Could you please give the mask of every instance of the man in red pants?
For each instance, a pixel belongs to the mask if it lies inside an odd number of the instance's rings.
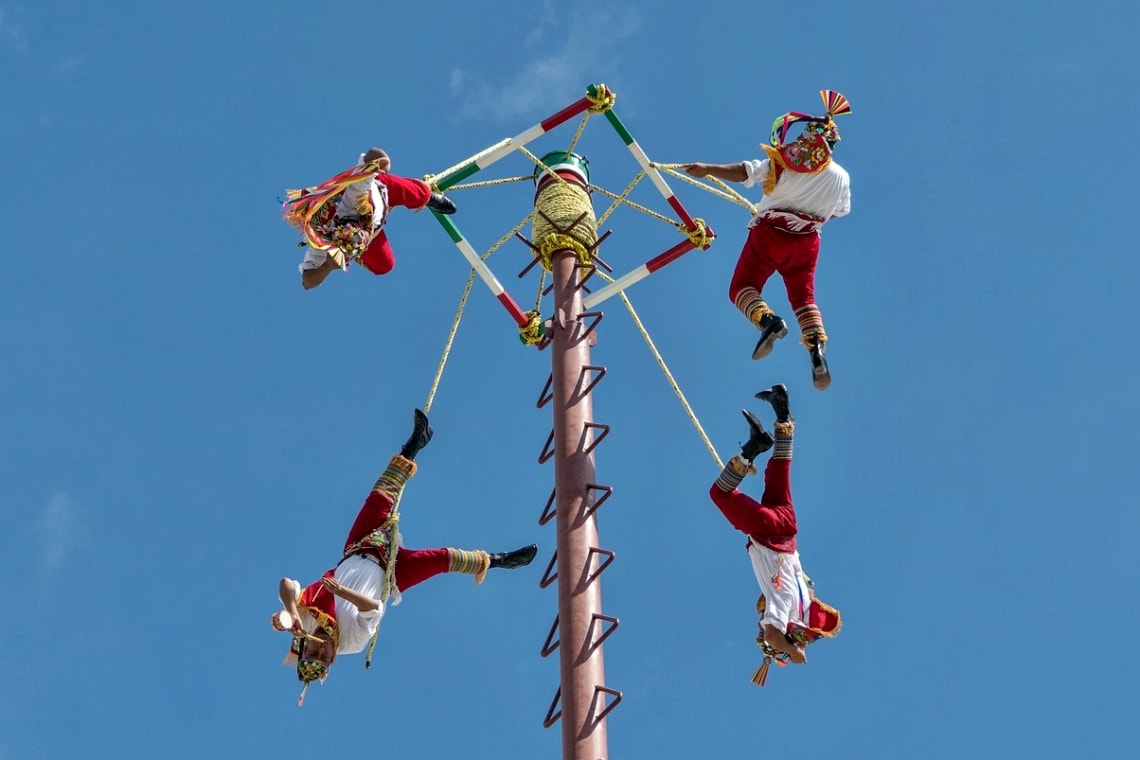
[[[821,637],[834,637],[838,632],[841,622],[838,610],[815,599],[810,582],[801,566],[796,539],[798,531],[790,484],[794,421],[790,414],[786,387],[781,384],[760,392],[756,397],[771,403],[776,415],[775,438],[766,432],[758,419],[746,410],[742,411],[750,427],[750,436],[740,452],[728,462],[710,489],[710,497],[734,528],[748,535],[747,548],[761,592],[756,610],[761,614],[759,644],[765,655],[764,663],[752,679],[762,686],[772,660],[780,664],[806,662],[806,646]],[[775,449],[765,469],[765,489],[759,502],[739,491],[738,487],[745,476],[756,471],[753,462],[758,455],[772,447],[774,442]]]
[[[377,630],[386,607],[381,598],[387,570],[387,545],[391,528],[386,522],[408,479],[416,472],[414,457],[433,435],[425,415],[416,409],[413,434],[378,479],[348,533],[340,563],[304,589],[294,579],[282,578],[278,590],[285,614],[277,612],[270,621],[278,631],[292,631],[294,638],[286,664],[295,664],[299,679],[305,683],[300,701],[312,680],[324,680],[337,655],[363,651]],[[398,605],[401,592],[439,574],[453,572],[472,574],[479,584],[489,568],[515,569],[529,564],[538,552],[535,544],[502,554],[447,548],[406,550],[401,544],[397,549],[395,567],[395,593],[388,601]]]
[[[329,255],[327,251],[309,247],[299,268],[304,289],[317,288],[334,269],[346,267],[349,258],[376,275],[385,275],[395,267],[395,257],[383,227],[391,206],[401,206],[417,210],[426,207],[443,214],[453,214],[456,210],[454,203],[440,193],[433,192],[424,181],[390,174],[391,160],[383,149],[373,147],[360,157],[360,166],[376,165],[377,172],[346,187],[336,205],[335,216],[325,220],[330,237],[337,241],[337,246],[348,257]]]
[[[832,382],[823,351],[827,337],[813,291],[821,228],[830,219],[846,215],[850,210],[850,181],[847,172],[832,159],[832,150],[840,138],[832,117],[850,112],[850,106],[840,93],[826,90],[820,92],[827,109],[825,116],[817,117],[791,111],[775,120],[769,145],[762,145],[768,158],[729,164],[691,163],[683,168],[694,177],[710,176],[751,186],[760,182],[765,193],[749,226],[750,231],[730,282],[729,299],[761,332],[752,356],[755,360],[769,355],[776,340],[787,335],[787,323],[773,312],[761,296],[765,284],[772,274],[780,272],[812,362],[814,387],[824,391]],[[789,132],[796,123],[804,123],[802,134],[787,143]]]

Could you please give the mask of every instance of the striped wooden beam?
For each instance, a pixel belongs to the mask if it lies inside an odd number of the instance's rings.
[[[449,216],[443,215],[433,210],[433,214],[447,233],[461,253],[487,286],[495,297],[504,307],[519,327],[524,328],[528,326],[529,321],[527,316],[497,279],[486,264],[479,256]]]
[[[592,103],[588,97],[584,97],[512,138],[506,139],[492,147],[489,151],[479,155],[433,181],[440,191],[444,191],[500,160],[522,146],[527,144],[588,109]]]
[[[686,240],[678,244],[617,279],[595,292],[583,298],[584,309],[589,310],[612,296],[645,278],[697,247],[693,242]]]

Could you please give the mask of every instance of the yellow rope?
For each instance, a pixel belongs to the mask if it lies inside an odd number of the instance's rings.
[[[608,218],[625,200],[628,195],[637,185],[646,173],[642,169],[634,178],[620,195],[613,202],[597,221],[600,228]],[[609,197],[608,193],[603,189],[599,188],[599,192]]]
[[[700,180],[678,169],[684,164],[665,164],[651,163],[652,166],[666,173],[719,197],[747,208],[754,215],[757,208],[746,198],[725,182],[715,177],[706,177],[708,181],[713,183],[718,187],[711,187]]]
[[[664,374],[666,378],[705,446],[712,456],[718,468],[723,469],[724,465],[716,450],[664,360],[627,296],[624,291],[619,291],[619,295],[630,314],[635,324]],[[606,281],[611,283],[615,280],[599,270],[598,274]]]
[[[525,181],[529,181],[533,179],[533,175],[523,175],[521,176],[511,177],[454,185],[448,188],[448,192],[500,185]]]
[[[429,174],[424,176],[424,181],[436,189],[435,181],[440,177],[446,177],[473,162],[475,162],[509,143],[512,138],[505,138],[499,142],[477,153],[470,157],[434,174]]]
[[[592,184],[594,190],[606,196],[643,213],[666,223],[676,228],[680,226],[676,221],[629,200],[612,192]]]
[[[582,134],[587,123],[592,115],[590,110],[587,110],[584,115],[579,125],[577,130],[572,138],[566,151],[567,154],[572,154],[574,149]]]

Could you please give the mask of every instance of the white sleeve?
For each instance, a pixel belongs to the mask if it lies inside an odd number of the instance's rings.
[[[845,216],[850,213],[851,207],[850,185],[845,183],[840,199],[836,209],[832,214],[832,218]]]
[[[746,187],[751,187],[758,183],[762,183],[768,174],[770,163],[770,159],[764,159],[758,160],[755,159],[751,160],[747,160],[743,162],[747,175],[743,185]]]
[[[314,249],[310,247],[306,249],[305,257],[298,268],[299,273],[303,273],[308,270],[314,270],[319,268],[324,264],[328,257],[327,253],[322,250]]]

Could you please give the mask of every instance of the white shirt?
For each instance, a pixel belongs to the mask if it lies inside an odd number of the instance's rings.
[[[818,217],[825,220],[846,215],[850,212],[850,180],[847,171],[832,159],[824,170],[812,174],[799,173],[789,170],[783,171],[772,193],[763,197],[757,207],[757,217],[767,210],[774,209],[796,211]],[[747,176],[743,186],[748,187],[763,182],[769,171],[770,159],[743,161]]]
[[[789,621],[808,626],[808,613],[812,600],[803,572],[798,552],[780,553],[750,540],[748,550],[759,586],[766,599],[766,607],[761,623],[773,625],[782,632],[786,631]],[[779,577],[779,589],[773,579]]]
[[[378,628],[385,610],[385,605],[379,601],[382,594],[385,572],[373,559],[363,555],[352,555],[343,561],[335,570],[334,577],[343,585],[367,597],[377,600],[379,606],[376,610],[362,611],[353,604],[337,596],[335,600],[335,613],[338,635],[337,654],[350,654],[363,651]],[[317,626],[315,618],[302,606],[299,610],[302,627],[306,632],[313,633]],[[300,584],[294,581],[298,599],[301,592]]]

